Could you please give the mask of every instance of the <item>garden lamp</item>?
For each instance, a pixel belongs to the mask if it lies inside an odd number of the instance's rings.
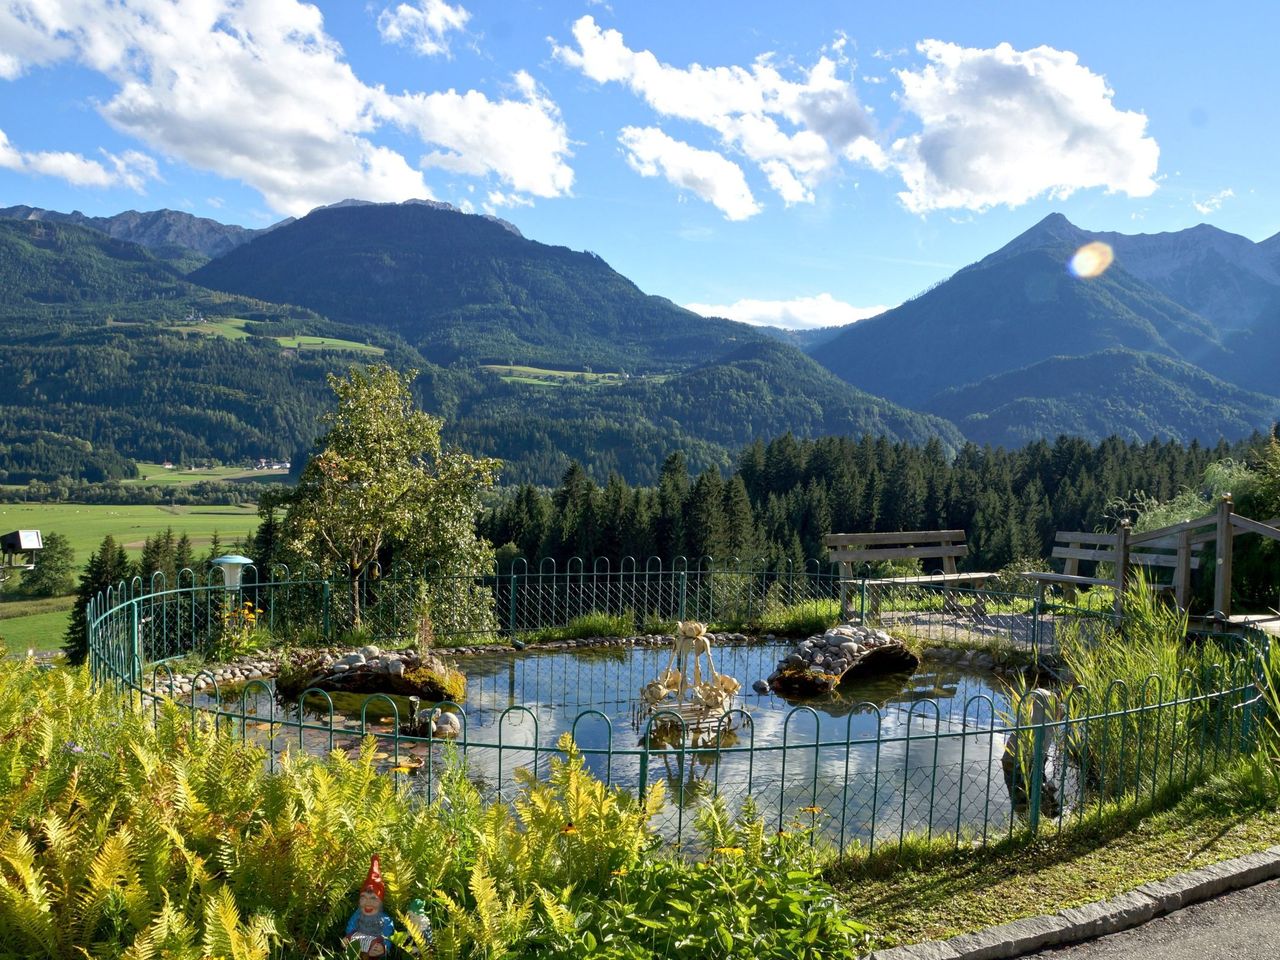
[[[241,586],[244,567],[254,564],[253,560],[241,555],[223,555],[211,561],[212,565],[219,567],[222,573],[226,590],[231,591],[238,590]]]

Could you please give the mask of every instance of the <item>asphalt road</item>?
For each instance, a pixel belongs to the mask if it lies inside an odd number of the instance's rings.
[[[1049,960],[1206,960],[1276,960],[1280,955],[1280,880],[1275,880],[1182,909],[1137,928],[1073,946],[1046,950],[1025,956]]]

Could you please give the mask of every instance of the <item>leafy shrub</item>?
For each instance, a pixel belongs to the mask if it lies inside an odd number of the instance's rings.
[[[718,805],[699,818],[705,861],[689,862],[662,849],[649,824],[664,800],[660,783],[641,799],[595,780],[568,739],[546,782],[524,777],[516,804],[484,806],[460,763],[447,762],[432,805],[378,770],[372,738],[354,759],[339,751],[323,759],[290,754],[269,774],[264,750],[171,703],[140,711],[91,686],[86,672],[40,671],[28,661],[0,674],[0,929],[6,932],[0,950],[12,956],[261,960],[332,956],[373,852],[381,855],[391,916],[416,897],[427,901],[440,958],[606,957],[850,957],[858,927],[843,918],[802,837],[773,837],[752,812],[732,823]]]

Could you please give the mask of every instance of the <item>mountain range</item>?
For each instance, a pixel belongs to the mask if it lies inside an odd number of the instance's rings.
[[[326,398],[325,373],[377,356],[421,371],[415,388],[423,405],[445,417],[452,442],[506,460],[506,480],[554,483],[572,457],[601,477],[615,469],[636,482],[651,482],[667,452],[681,448],[694,468],[727,467],[738,448],[756,437],[871,433],[917,442],[936,436],[951,451],[967,441],[1011,445],[1060,434],[1213,441],[1268,429],[1280,411],[1274,372],[1280,359],[1280,236],[1258,243],[1204,225],[1177,233],[1139,236],[1084,231],[1056,214],[910,302],[865,321],[803,337],[696,314],[638,288],[596,255],[528,240],[511,224],[424,200],[391,205],[348,201],[257,231],[168,210],[96,218],[19,206],[0,210],[0,332],[9,346],[0,359],[0,377],[13,386],[0,405],[0,483],[118,474],[127,460],[295,456],[312,441]],[[1079,280],[1064,268],[1075,249],[1094,240],[1110,244],[1116,261],[1101,277]]]
[[[1204,225],[1173,233],[1134,236],[1085,231],[1054,213],[999,249],[901,306],[852,325],[810,351],[816,359],[846,381],[908,407],[932,412],[955,423],[974,441],[1015,446],[1040,436],[1075,433],[1094,440],[1113,434],[1138,441],[1158,435],[1175,439],[1211,441],[1268,429],[1280,414],[1280,386],[1275,380],[1280,341],[1280,236],[1259,243]],[[1082,280],[1065,268],[1076,250],[1091,242],[1108,243],[1115,262],[1100,276]]]

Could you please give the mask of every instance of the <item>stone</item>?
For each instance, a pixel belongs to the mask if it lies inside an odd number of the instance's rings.
[[[753,690],[758,694],[767,694],[769,691],[769,685],[766,680],[758,679],[752,685]]]
[[[433,735],[438,737],[455,738],[462,733],[462,723],[455,713],[443,711],[435,717]]]
[[[361,653],[350,653],[336,661],[335,665],[343,665],[350,667],[361,665],[366,662],[365,656]]]
[[[1018,956],[1061,943],[1069,923],[1059,916],[1038,916],[1003,924],[953,938],[948,942],[955,951],[966,960],[1001,960]]]
[[[391,660],[386,663],[386,672],[392,676],[403,676],[405,669],[405,665],[403,661],[399,660]]]
[[[1064,939],[1070,942],[1101,936],[1140,925],[1153,917],[1157,911],[1157,902],[1136,890],[1117,897],[1062,911],[1058,914],[1068,925],[1063,932]]]
[[[367,660],[375,659],[381,656],[381,651],[379,647],[375,645],[367,645],[360,648],[358,652],[362,656]]]
[[[957,960],[961,955],[945,941],[926,941],[920,943],[876,951],[869,956],[869,960]]]
[[[351,669],[351,665],[339,662],[330,666],[328,669],[334,673],[342,673]]]

